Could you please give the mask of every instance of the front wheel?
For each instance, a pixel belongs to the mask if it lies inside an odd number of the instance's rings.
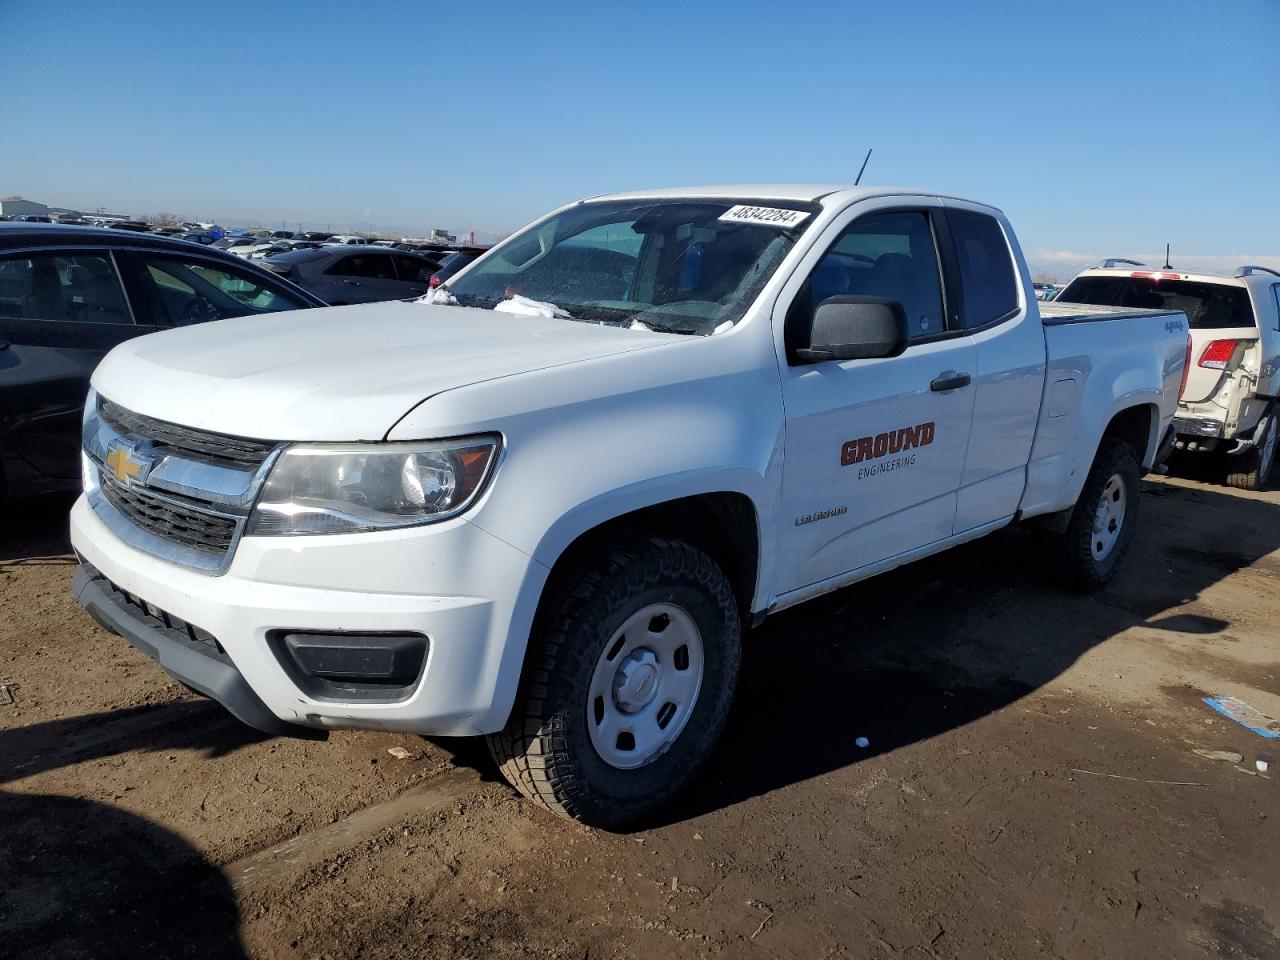
[[[736,599],[724,572],[705,554],[683,541],[653,538],[608,551],[558,587],[538,635],[532,638],[524,684],[505,730],[489,737],[489,748],[507,780],[524,795],[561,816],[597,826],[616,827],[646,815],[669,801],[702,767],[720,736],[730,707],[739,669],[741,624]]]
[[[1136,452],[1130,443],[1108,439],[1099,450],[1066,529],[1054,537],[1051,547],[1062,581],[1072,589],[1088,592],[1100,589],[1112,578],[1129,548],[1138,518],[1141,474]]]
[[[1259,442],[1247,451],[1227,458],[1226,484],[1235,488],[1259,491],[1266,489],[1275,466],[1279,428],[1277,422],[1279,410],[1274,404],[1266,413],[1258,428]]]

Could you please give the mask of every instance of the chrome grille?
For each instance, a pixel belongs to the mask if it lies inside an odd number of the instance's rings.
[[[183,458],[241,469],[257,469],[276,446],[273,442],[224,435],[177,425],[135,413],[105,398],[100,401],[99,410],[101,418],[119,434],[149,438],[157,452],[172,453]]]
[[[159,496],[143,487],[122,485],[103,470],[100,475],[102,495],[112,506],[133,523],[151,533],[194,549],[217,555],[223,555],[232,545],[237,529],[237,518],[212,511],[207,504],[175,495]]]
[[[83,446],[86,457],[86,491],[90,507],[124,543],[151,555],[213,576],[226,572],[262,483],[282,445],[267,441],[234,437],[177,425],[133,412],[101,396],[83,425]]]

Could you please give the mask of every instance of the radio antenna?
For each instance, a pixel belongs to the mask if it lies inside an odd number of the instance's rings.
[[[872,149],[869,148],[865,157],[862,165],[855,180],[855,186],[859,185],[872,153]]]
[[[1168,270],[1171,269],[1170,258],[1170,244],[1166,242],[1166,253],[1165,262],[1162,269]]]

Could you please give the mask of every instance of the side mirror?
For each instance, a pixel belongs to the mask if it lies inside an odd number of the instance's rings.
[[[814,312],[808,344],[794,350],[796,358],[803,363],[817,363],[826,361],[894,357],[906,349],[909,337],[908,324],[904,308],[898,302],[884,298],[858,295],[840,295],[821,301]]]

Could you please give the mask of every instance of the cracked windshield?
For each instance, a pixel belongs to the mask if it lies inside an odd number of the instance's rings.
[[[447,286],[459,305],[490,308],[512,299],[571,319],[700,336],[725,331],[737,322],[807,225],[816,205],[789,203],[788,208],[742,205],[729,201],[617,201],[581,204],[552,217],[526,231]]]

